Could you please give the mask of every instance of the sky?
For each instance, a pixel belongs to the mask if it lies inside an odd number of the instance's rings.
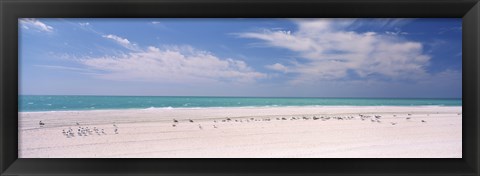
[[[139,19],[21,18],[19,22],[19,95],[127,95],[150,96],[249,96],[272,97],[359,97],[428,98],[462,98],[462,54],[461,50],[462,24],[461,18],[438,18],[402,19],[398,18],[332,19],[251,19],[239,18],[225,19],[151,18]]]

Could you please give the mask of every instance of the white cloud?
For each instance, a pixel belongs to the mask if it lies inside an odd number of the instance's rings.
[[[457,26],[455,27],[450,27],[446,28],[446,27],[442,28],[441,27],[439,31],[438,34],[442,34],[450,32],[462,32],[462,26]]]
[[[198,50],[188,46],[178,47],[180,46],[169,46],[164,48],[150,47],[144,51],[134,52],[118,56],[93,57],[79,59],[80,63],[91,69],[99,71],[99,77],[104,79],[117,80],[132,80],[156,82],[200,82],[204,83],[209,82],[252,82],[258,79],[265,78],[267,75],[255,71],[242,61],[229,58],[222,59],[206,51]]]
[[[378,18],[380,19],[376,19],[375,22],[376,23],[378,22],[382,28],[397,28],[398,26],[402,26],[408,23],[414,19],[402,18]]]
[[[266,68],[273,70],[285,72],[288,72],[288,68],[283,65],[279,63],[276,63],[272,65],[267,65]]]
[[[34,66],[46,68],[51,69],[69,70],[70,71],[85,71],[85,69],[73,67],[69,67],[57,65],[34,65]]]
[[[407,35],[408,33],[407,32],[395,31],[396,32],[390,31],[386,31],[385,34],[390,35]]]
[[[151,21],[150,24],[153,24],[151,25],[158,29],[166,30],[171,31],[171,29],[167,28],[167,27],[163,22],[159,21]]]
[[[49,32],[53,32],[53,30],[54,28],[34,18],[21,18],[19,21],[20,25],[25,29],[37,29],[38,31]]]
[[[419,79],[424,78],[427,74],[425,67],[429,64],[430,56],[424,54],[423,45],[418,42],[408,41],[394,35],[384,35],[373,32],[369,32],[361,33],[347,30],[349,26],[356,21],[352,19],[338,20],[324,19],[319,19],[315,20],[294,20],[298,27],[298,31],[266,30],[262,32],[250,32],[237,34],[239,37],[263,40],[269,46],[287,49],[296,53],[301,58],[301,62],[293,62],[287,65],[278,63],[266,67],[271,69],[285,72],[287,70],[292,73],[297,73],[298,75],[293,82],[308,82],[322,80],[348,79],[349,74],[353,73],[362,78],[370,78],[374,76],[390,79]]]
[[[87,69],[74,67],[70,67],[58,65],[34,65],[34,66],[43,68],[48,69],[61,70],[65,71],[76,72],[81,74],[92,75],[98,75],[98,74],[91,70]]]
[[[102,37],[113,40],[114,41],[124,47],[131,50],[139,50],[139,47],[135,44],[130,42],[128,39],[120,37],[116,35],[110,34],[106,35],[102,35]]]
[[[86,22],[84,23],[78,23],[79,25],[85,27],[90,25],[90,23]]]

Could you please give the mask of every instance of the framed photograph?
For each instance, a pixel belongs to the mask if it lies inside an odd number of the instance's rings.
[[[1,110],[0,167],[2,175],[42,175],[65,174],[96,175],[163,175],[167,174],[210,175],[252,174],[265,175],[322,175],[417,174],[479,175],[478,130],[480,19],[480,5],[477,0],[463,1],[307,1],[291,2],[274,0],[268,1],[49,1],[1,1]]]

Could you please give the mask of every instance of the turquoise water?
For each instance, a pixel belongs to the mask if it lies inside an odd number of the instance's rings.
[[[19,112],[47,111],[89,110],[108,109],[135,109],[158,108],[196,108],[219,107],[254,107],[277,106],[462,106],[462,99],[400,99],[378,98],[275,98],[253,97],[172,97],[150,96],[56,96],[22,95],[19,98]]]

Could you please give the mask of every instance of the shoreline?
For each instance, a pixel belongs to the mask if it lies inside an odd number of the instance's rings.
[[[313,107],[302,107],[210,108],[200,109],[108,110],[45,112],[19,112],[19,158],[108,158],[112,157],[131,158],[229,158],[347,158],[351,157],[372,158],[462,158],[462,149],[462,106],[331,106]],[[67,137],[61,131],[86,127],[105,130],[105,134],[93,132],[81,136]],[[46,124],[41,127],[37,124],[40,120]]]
[[[159,107],[137,108],[130,108],[108,109],[94,109],[74,110],[76,109],[70,110],[62,110],[40,111],[19,111],[19,113],[42,113],[49,112],[47,113],[54,112],[74,112],[97,111],[121,111],[126,110],[124,111],[135,110],[173,110],[177,109],[179,110],[202,109],[224,109],[233,108],[244,109],[267,108],[330,108],[328,107],[337,108],[335,107],[342,108],[347,108],[378,107],[394,107],[392,108],[401,107],[412,107],[417,108],[424,107],[428,108],[429,107],[462,107],[462,105],[448,105],[450,106],[444,105],[374,105],[376,106],[370,105],[316,105],[294,106],[277,106],[271,105],[273,106],[253,106],[219,107]]]

